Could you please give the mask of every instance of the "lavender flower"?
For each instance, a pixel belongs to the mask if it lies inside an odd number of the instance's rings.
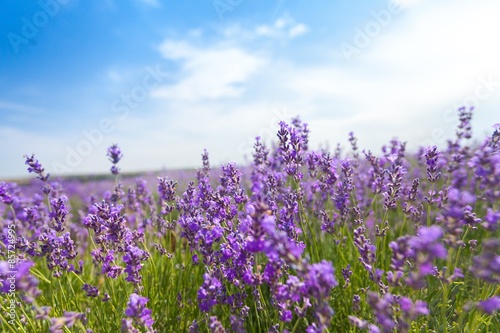
[[[31,261],[23,261],[18,264],[5,261],[0,261],[0,293],[5,293],[7,294],[17,292],[21,292],[21,299],[27,303],[34,303],[35,298],[39,296],[41,292],[37,287],[39,282],[35,277],[30,274],[30,268],[35,264]]]
[[[64,312],[64,316],[63,317],[55,318],[50,318],[51,325],[49,329],[50,333],[63,333],[63,327],[71,327],[75,324],[77,320],[81,320],[84,318],[84,314],[75,312]]]
[[[146,260],[149,258],[149,254],[146,252],[133,245],[129,245],[126,249],[126,253],[123,257],[123,260],[126,265],[125,271],[127,274],[126,281],[131,282],[134,284],[139,284],[143,277],[139,273],[143,266],[141,262]]]
[[[51,205],[51,211],[49,216],[54,219],[55,223],[54,230],[58,232],[61,232],[65,230],[65,228],[63,225],[66,219],[67,214],[69,213],[66,205],[68,198],[64,195],[57,199],[51,199],[50,203]]]
[[[332,264],[325,260],[320,261],[322,262],[309,265],[308,270],[305,276],[304,286],[306,290],[308,295],[312,298],[317,299],[328,299],[332,288],[338,285],[338,284],[335,278],[334,271]]]
[[[146,303],[149,301],[148,298],[132,293],[130,296],[125,312],[125,316],[129,318],[122,321],[122,332],[134,332],[135,327],[140,327],[145,328],[147,333],[152,333],[156,331],[152,328],[154,321],[151,316],[152,311],[146,307]]]
[[[381,328],[383,333],[391,333],[397,324],[394,319],[394,313],[393,309],[394,297],[389,292],[380,298],[376,293],[370,292],[369,291],[367,301],[372,308],[374,312],[377,323],[379,324]]]
[[[380,333],[380,329],[375,325],[371,324],[367,321],[359,318],[355,316],[349,315],[348,317],[349,321],[352,325],[361,329],[368,329],[368,333]]]
[[[438,181],[442,173],[438,171],[438,161],[439,153],[436,146],[434,146],[425,149],[425,153],[424,155],[426,159],[428,180],[433,183]]]
[[[330,294],[333,288],[338,285],[338,284],[335,278],[333,266],[330,262],[324,260],[319,263],[309,265],[304,277],[304,288],[308,297],[312,300],[314,300],[315,308],[315,315],[318,320],[318,326],[316,332],[323,332],[330,324],[333,314],[333,310],[329,304]],[[314,326],[310,329],[315,329]]]
[[[373,281],[378,282],[377,274],[376,274],[374,266],[376,259],[375,252],[376,254],[376,248],[371,242],[369,238],[365,237],[364,232],[365,234],[366,228],[363,226],[354,229],[354,242],[360,254],[359,260],[363,265],[369,273],[370,277]]]
[[[278,132],[278,136],[280,143],[280,149],[281,157],[285,164],[286,165],[285,170],[287,174],[293,177],[297,180],[302,179],[303,176],[300,170],[300,166],[303,160],[302,155],[303,151],[305,151],[303,133],[296,127],[291,127],[284,122],[280,122],[280,129]]]
[[[9,184],[4,182],[0,182],[0,201],[4,203],[4,204],[11,205],[13,202],[14,201],[12,196],[9,192]]]
[[[483,301],[480,301],[478,304],[479,309],[480,309],[484,312],[491,315],[495,312],[500,310],[500,298],[499,296],[495,296]]]
[[[391,162],[391,168],[384,171],[388,177],[388,181],[386,184],[386,190],[383,194],[384,198],[384,205],[387,210],[396,208],[396,201],[400,198],[401,194],[402,178],[406,171],[402,166],[397,163],[398,156],[394,154],[387,157]]]
[[[406,297],[400,297],[398,301],[405,318],[412,321],[417,319],[417,317],[423,315],[427,315],[430,313],[426,302],[421,301],[417,301],[413,304],[412,300]]]
[[[500,220],[500,211],[494,211],[493,209],[489,208],[488,207],[487,213],[484,219],[483,226],[484,226],[486,230],[492,231],[496,231],[498,228]]]
[[[37,174],[37,178],[38,178],[43,181],[47,181],[50,175],[49,174],[45,175],[45,171],[37,159],[36,160],[33,153],[31,157],[27,155],[24,155],[25,160],[26,158],[25,165],[26,163],[29,167],[28,168],[28,172]]]
[[[112,162],[113,166],[111,167],[111,171],[113,175],[118,175],[119,173],[119,168],[115,165],[122,159],[123,155],[120,149],[117,144],[113,144],[113,145],[109,147],[107,151],[107,155],[110,161]]]
[[[471,270],[475,276],[488,282],[493,283],[500,283],[500,255],[496,255],[500,249],[500,240],[496,239],[491,239],[485,241],[483,245],[483,253],[479,256],[473,257],[473,265],[471,268]]]
[[[159,177],[158,180],[158,191],[162,200],[168,202],[174,201],[175,199],[175,193],[177,185],[177,182],[176,182],[165,177]]]
[[[460,122],[458,126],[457,133],[456,132],[458,139],[462,138],[469,139],[472,137],[471,123],[472,115],[474,108],[472,107],[468,110],[464,107],[462,107],[458,110],[459,114],[459,118]]]
[[[220,298],[223,293],[223,287],[221,283],[217,277],[214,277],[208,273],[205,273],[203,277],[204,277],[204,281],[203,285],[199,288],[198,293],[198,299],[201,310],[205,312],[209,312],[218,302]]]
[[[433,261],[436,259],[444,259],[447,255],[447,250],[439,241],[443,235],[442,229],[438,226],[432,226],[430,227],[421,227],[418,231],[418,235],[410,238],[408,242],[412,249],[411,257],[416,263],[419,270],[417,273],[413,272],[412,271],[406,283],[415,288],[419,288],[423,287],[423,277],[433,273]]]
[[[222,324],[218,319],[216,316],[210,316],[209,321],[209,328],[211,333],[225,333],[226,331]]]
[[[87,297],[96,297],[99,295],[99,291],[98,288],[92,286],[88,284],[84,284],[83,288],[82,286],[82,290],[83,290],[87,293]]]

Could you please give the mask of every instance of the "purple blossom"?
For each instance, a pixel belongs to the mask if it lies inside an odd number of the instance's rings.
[[[425,149],[425,153],[424,156],[426,160],[427,168],[427,172],[428,180],[433,183],[438,181],[442,173],[438,171],[438,158],[440,154],[438,151],[436,146],[432,146],[434,147],[429,147]]]
[[[383,333],[391,333],[397,324],[394,319],[394,313],[393,309],[394,297],[389,293],[385,294],[383,297],[379,297],[376,293],[370,292],[368,294],[367,301],[373,310],[375,315],[376,320],[382,330]]]
[[[167,202],[170,202],[175,200],[175,193],[177,185],[177,182],[176,182],[165,177],[159,177],[158,180],[158,192],[160,195],[161,199]]]
[[[500,240],[496,239],[491,239],[485,241],[483,245],[483,251],[481,255],[473,257],[473,265],[470,269],[476,277],[488,282],[495,283],[500,283],[500,255],[497,254],[500,249]]]
[[[500,310],[500,298],[499,296],[495,296],[486,300],[478,302],[478,307],[484,312],[491,315],[495,312]]]
[[[337,190],[334,199],[335,206],[339,211],[342,218],[346,218],[349,212],[349,199],[351,192],[354,188],[353,183],[353,169],[349,160],[346,159],[341,162],[341,168],[344,178],[341,182],[337,183]]]
[[[376,251],[376,247],[371,242],[371,240],[364,235],[366,228],[363,226],[354,229],[354,242],[360,254],[359,260],[363,265],[368,272],[372,280],[378,282],[378,279],[375,273],[374,265],[376,260],[376,256],[375,255]]]
[[[329,306],[330,295],[333,288],[338,285],[338,284],[335,278],[333,266],[330,262],[324,260],[319,263],[308,265],[307,271],[304,275],[304,286],[305,292],[309,299],[314,300],[313,304],[315,305],[315,315],[318,321],[318,327],[315,322],[311,327],[314,332],[322,332],[330,325],[333,314],[333,309]]]
[[[55,318],[50,318],[51,325],[49,329],[50,333],[63,333],[63,327],[71,327],[75,324],[77,320],[81,320],[84,318],[84,314],[75,312],[64,312],[64,316],[63,317]]]
[[[361,329],[368,329],[368,333],[380,333],[380,329],[375,325],[371,324],[367,321],[359,318],[355,316],[349,315],[348,317],[349,321],[352,325]]]
[[[418,316],[424,315],[428,315],[430,313],[426,302],[421,301],[417,301],[413,304],[412,300],[406,297],[400,297],[398,302],[399,302],[400,307],[405,317],[410,320],[416,320]]]
[[[0,201],[4,203],[4,204],[11,205],[13,202],[14,201],[12,196],[9,192],[9,184],[4,182],[0,182]]]
[[[407,283],[414,288],[421,288],[423,285],[423,277],[433,273],[433,263],[435,259],[444,259],[447,255],[447,250],[439,241],[443,235],[442,229],[436,225],[428,227],[421,227],[418,231],[418,235],[410,238],[408,243],[412,248],[411,258],[416,262],[418,268],[418,272],[411,272],[410,276],[407,280]]]
[[[291,126],[282,121],[279,123],[280,129],[277,135],[278,135],[281,158],[285,164],[285,172],[297,180],[302,179],[303,176],[300,170],[300,167],[303,161],[302,155],[308,143],[303,139],[307,140],[307,136],[304,136],[299,125]]]
[[[308,270],[305,276],[304,285],[308,295],[312,298],[319,299],[328,299],[332,288],[338,285],[338,283],[335,278],[334,271],[332,264],[325,260],[323,260],[319,263],[312,264],[308,266]]]
[[[99,291],[98,288],[92,286],[88,284],[84,284],[83,288],[82,286],[82,290],[83,290],[87,293],[87,297],[96,297],[99,295]]]
[[[69,213],[66,205],[68,201],[67,197],[63,195],[57,199],[51,199],[50,203],[51,205],[51,211],[49,216],[54,219],[55,223],[54,230],[58,232],[61,232],[65,230],[65,228],[63,225],[66,219],[67,214]]]
[[[150,257],[148,253],[140,249],[134,245],[129,245],[126,249],[125,255],[123,257],[123,262],[126,264],[125,273],[127,273],[126,281],[136,284],[141,283],[142,277],[139,273],[143,266],[141,262],[146,260]]]
[[[107,151],[107,155],[110,161],[112,162],[113,166],[111,167],[111,171],[113,175],[118,175],[119,173],[119,168],[115,165],[122,159],[123,155],[120,149],[117,144],[114,144],[109,147]]]
[[[210,316],[209,321],[209,326],[208,324],[211,333],[225,333],[226,331],[222,324],[218,319],[216,316]]]
[[[205,312],[209,312],[218,302],[221,296],[223,291],[221,282],[216,277],[212,277],[207,272],[204,276],[204,281],[203,285],[199,288],[198,293],[198,298],[200,309]]]
[[[483,225],[487,230],[492,231],[497,231],[500,220],[500,211],[496,211],[490,208],[488,208],[487,213],[484,219]]]
[[[30,155],[32,156],[24,155],[25,160],[26,158],[25,164],[29,166],[28,168],[28,172],[37,174],[37,178],[38,178],[43,181],[47,181],[50,175],[49,174],[45,175],[45,171],[37,159],[35,159],[34,154]]]
[[[8,261],[0,261],[0,287],[1,285],[0,293],[20,292],[22,300],[27,303],[33,303],[35,299],[41,294],[37,287],[39,282],[30,272],[30,268],[35,264],[31,261],[23,261],[16,264]]]
[[[122,332],[133,332],[133,328],[137,327],[141,327],[145,328],[148,333],[156,332],[152,328],[154,321],[151,316],[152,311],[146,307],[147,302],[149,301],[148,298],[139,295],[133,292],[130,296],[125,312],[125,316],[129,318],[122,321]]]
[[[472,115],[474,108],[470,107],[468,111],[465,106],[458,109],[459,115],[459,120],[460,122],[458,126],[457,133],[456,133],[458,138],[461,139],[461,138],[470,139],[472,136],[471,123]]]
[[[62,271],[68,271],[73,268],[69,265],[69,260],[76,258],[77,254],[76,245],[69,232],[62,235],[58,236],[54,230],[49,229],[39,236],[39,240],[42,244],[40,246],[42,254],[46,256],[48,268],[53,271],[53,276],[58,277],[61,275]]]

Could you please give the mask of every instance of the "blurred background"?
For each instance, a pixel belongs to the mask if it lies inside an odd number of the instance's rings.
[[[463,105],[475,107],[472,132],[477,140],[492,132],[494,123],[500,123],[500,43],[498,39],[500,4],[497,0],[417,0],[311,1],[289,0],[117,0],[86,1],[79,0],[3,0],[0,4],[0,180],[28,176],[22,155],[34,153],[48,172],[60,175],[108,173],[110,164],[105,155],[108,145],[118,143],[125,155],[119,166],[125,172],[199,167],[203,150],[207,148],[213,166],[230,161],[244,163],[251,158],[253,139],[259,135],[268,143],[274,140],[278,122],[299,115],[311,128],[311,146],[334,149],[338,141],[348,150],[348,132],[354,131],[360,148],[379,152],[382,145],[397,137],[413,149],[421,145],[446,146],[446,140],[454,135],[457,108]]]

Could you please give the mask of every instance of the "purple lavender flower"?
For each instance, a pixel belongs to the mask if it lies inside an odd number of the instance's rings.
[[[407,280],[407,283],[414,288],[419,288],[423,287],[423,278],[427,275],[432,274],[434,265],[433,262],[436,259],[442,259],[447,257],[447,250],[439,241],[443,235],[442,229],[438,226],[434,226],[428,227],[421,227],[418,231],[418,235],[410,238],[408,243],[412,248],[411,257],[416,263],[419,270],[418,273],[412,272]]]
[[[391,161],[391,168],[384,171],[386,172],[388,178],[388,182],[386,184],[386,191],[383,192],[384,200],[384,205],[387,210],[396,208],[396,204],[401,195],[401,190],[403,175],[406,174],[406,170],[401,166],[403,165],[396,164],[399,157],[395,154],[388,156],[388,160]]]
[[[456,132],[458,139],[462,138],[469,139],[472,137],[471,123],[472,115],[474,108],[470,107],[468,111],[465,107],[462,107],[458,110],[459,114],[459,118],[460,122],[458,126],[457,133]]]
[[[225,333],[226,331],[222,324],[218,319],[216,316],[210,316],[209,321],[209,328],[211,333]]]
[[[35,277],[30,274],[30,268],[35,264],[31,261],[23,261],[18,264],[5,261],[0,261],[0,287],[1,285],[0,293],[9,293],[18,291],[21,292],[21,299],[27,303],[34,303],[35,298],[39,296],[41,292],[37,287],[39,282]]]
[[[394,241],[390,242],[389,245],[393,253],[391,260],[391,268],[398,271],[402,271],[408,259],[408,257],[412,255],[412,251],[409,242],[410,236],[403,236]]]
[[[427,315],[430,313],[426,302],[421,301],[417,301],[413,304],[412,300],[406,297],[400,297],[398,302],[403,313],[405,318],[412,321],[417,319],[417,317],[423,315]]]
[[[65,228],[63,225],[66,219],[67,214],[69,213],[66,205],[68,201],[67,197],[63,195],[57,199],[51,199],[50,203],[51,207],[51,211],[49,216],[55,221],[54,230],[58,232],[61,232],[65,230]]]
[[[369,291],[367,301],[372,308],[374,312],[376,320],[379,325],[384,333],[391,333],[397,324],[394,320],[394,313],[393,309],[394,297],[390,293],[386,293],[381,299],[376,293],[370,292]]]
[[[352,325],[361,329],[368,329],[368,333],[380,333],[380,329],[375,325],[371,324],[367,321],[361,319],[355,316],[349,315],[348,317],[349,321]]]
[[[235,333],[245,333],[247,332],[244,326],[244,322],[243,318],[239,317],[240,316],[231,315],[230,318],[231,327],[231,331]]]
[[[488,207],[487,213],[484,219],[483,225],[486,229],[490,231],[494,231],[497,230],[500,223],[500,211],[494,211],[493,209],[489,208]]]
[[[460,219],[462,223],[473,229],[476,229],[478,224],[480,224],[482,220],[479,218],[477,216],[472,210],[472,208],[468,205],[464,207],[462,211],[462,215]]]
[[[355,133],[351,131],[349,134],[349,138],[348,140],[351,145],[352,150],[355,157],[356,158],[358,157],[358,153],[357,152],[358,148],[357,143],[357,139],[354,134]]]
[[[143,266],[141,262],[146,260],[149,258],[149,254],[146,252],[133,245],[129,245],[126,249],[126,253],[123,257],[123,260],[126,265],[125,271],[127,274],[126,281],[131,282],[134,284],[139,284],[143,277],[139,273]]]
[[[0,201],[4,203],[4,204],[11,205],[13,202],[14,201],[12,196],[9,192],[9,184],[4,182],[0,182]]]
[[[285,171],[296,180],[302,179],[303,176],[300,170],[301,165],[303,160],[302,156],[304,151],[304,137],[299,128],[290,126],[283,121],[279,123],[280,129],[278,132],[278,138],[280,142],[280,151],[281,157],[285,165]]]
[[[112,174],[117,175],[119,174],[119,168],[115,165],[122,159],[123,155],[120,149],[117,144],[113,144],[113,145],[109,147],[107,151],[107,155],[110,161],[111,161],[113,165],[111,169]]]
[[[41,165],[37,159],[36,160],[33,153],[31,157],[27,155],[24,155],[25,160],[26,158],[25,165],[26,163],[29,167],[28,168],[28,172],[37,174],[37,178],[38,178],[43,181],[47,181],[50,175],[49,174],[45,175],[44,169]]]
[[[122,321],[122,332],[135,332],[131,329],[137,327],[142,327],[146,329],[146,332],[151,333],[156,331],[152,329],[154,322],[151,316],[152,311],[146,307],[146,303],[149,301],[148,298],[139,295],[133,292],[130,296],[125,312],[125,316],[129,318]]]
[[[363,226],[354,229],[354,242],[360,254],[359,260],[363,265],[368,272],[370,277],[373,281],[378,282],[378,279],[374,267],[376,261],[376,257],[375,255],[376,251],[376,247],[371,242],[371,240],[364,235],[366,228]]]
[[[332,288],[338,285],[338,283],[335,278],[334,271],[332,264],[325,260],[323,260],[319,263],[312,264],[308,266],[308,270],[306,274],[304,282],[306,291],[311,298],[320,299],[328,299]]]
[[[63,317],[55,318],[50,318],[51,325],[49,329],[51,333],[64,333],[63,328],[64,326],[68,327],[72,327],[76,322],[77,320],[81,320],[85,317],[83,313],[71,312],[64,312],[64,316]]]
[[[493,283],[500,283],[500,256],[497,254],[500,249],[500,240],[496,239],[491,239],[485,241],[483,245],[483,253],[479,256],[475,256],[473,259],[473,265],[470,270],[472,271],[475,276],[488,282]]]
[[[337,184],[337,191],[334,200],[335,206],[340,212],[341,217],[345,219],[349,212],[349,198],[351,193],[354,188],[353,183],[353,169],[348,159],[344,159],[341,164],[341,169],[344,176],[343,180]]]
[[[495,312],[500,310],[500,298],[499,296],[495,296],[486,300],[478,302],[478,307],[484,312],[491,315]]]
[[[88,284],[84,284],[83,288],[82,286],[82,290],[83,290],[87,293],[87,297],[96,297],[99,295],[99,291],[98,288],[92,286]]]
[[[175,192],[177,184],[178,183],[165,177],[159,177],[158,180],[158,191],[162,200],[167,201],[165,202],[170,202],[175,200]]]
[[[307,295],[311,300],[314,300],[315,310],[315,315],[318,320],[318,327],[315,323],[311,326],[312,332],[322,332],[330,325],[333,314],[333,309],[329,306],[330,294],[333,288],[338,285],[338,284],[335,278],[333,266],[330,262],[324,260],[319,263],[308,265],[307,272],[304,277],[304,288]]]
[[[38,319],[48,319],[50,318],[49,315],[52,309],[50,306],[40,306],[42,307],[37,307],[35,308],[36,314],[35,318]]]
[[[425,149],[425,152],[424,156],[426,159],[428,180],[431,182],[437,182],[441,176],[441,172],[438,171],[438,158],[440,153],[438,151],[436,146],[432,146],[434,147],[429,147]]]
[[[199,288],[198,293],[198,298],[200,309],[205,312],[209,312],[218,302],[222,294],[222,289],[223,287],[221,283],[218,278],[212,276],[208,273],[204,273],[204,280],[203,285]]]
[[[39,236],[39,240],[41,241],[41,253],[46,256],[48,268],[53,271],[53,276],[60,277],[63,271],[68,271],[71,269],[68,260],[74,259],[77,255],[75,243],[68,232],[58,237],[54,230],[50,229]]]

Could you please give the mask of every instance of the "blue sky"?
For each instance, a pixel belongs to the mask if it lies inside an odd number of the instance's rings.
[[[310,124],[313,147],[334,147],[339,141],[346,147],[348,132],[355,131],[360,147],[377,151],[394,136],[409,142],[410,147],[435,144],[441,147],[454,132],[456,108],[464,104],[476,107],[473,125],[477,138],[491,132],[493,123],[500,123],[500,47],[498,40],[500,4],[496,0],[458,1],[405,0],[335,1],[263,0],[120,0],[87,1],[77,0],[5,0],[0,3],[0,179],[26,176],[23,154],[35,153],[48,171],[55,174],[103,173],[109,170],[105,147],[115,142],[121,146],[125,156],[121,163],[122,171],[133,171],[200,166],[200,153],[207,148],[214,166],[230,161],[244,162],[250,154],[253,138],[259,134],[268,142],[274,139],[278,121],[297,115]]]

